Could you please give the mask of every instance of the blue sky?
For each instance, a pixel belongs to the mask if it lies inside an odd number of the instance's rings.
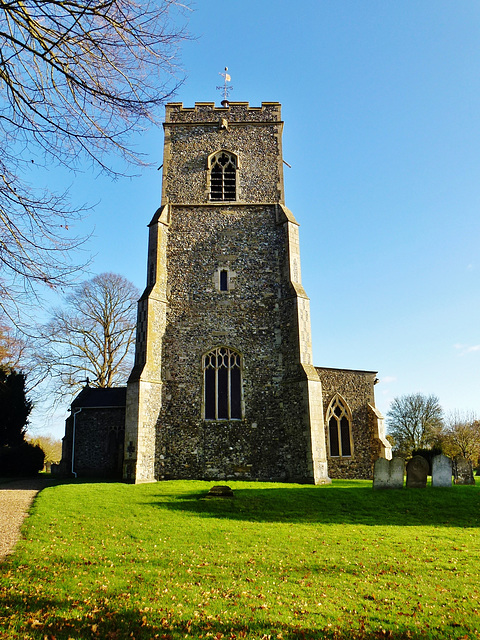
[[[305,0],[301,2],[260,0],[200,0],[178,20],[185,21],[195,39],[181,44],[178,71],[188,77],[174,99],[192,107],[195,101],[220,101],[221,71],[228,65],[234,89],[230,98],[257,106],[263,101],[281,101],[284,122],[284,158],[292,167],[285,167],[286,203],[300,223],[303,284],[311,300],[314,359],[316,365],[379,371],[375,402],[384,414],[395,396],[419,391],[438,395],[445,410],[480,410],[480,297],[479,292],[480,172],[480,5],[477,1],[409,0]],[[148,154],[153,166],[142,171],[140,177],[113,182],[86,172],[81,176],[56,177],[63,187],[70,185],[75,199],[96,204],[82,230],[96,227],[88,248],[95,256],[91,272],[116,271],[143,288],[146,274],[147,224],[160,202],[163,128],[153,127],[135,141],[138,149]],[[45,429],[62,436],[62,427],[51,423]]]

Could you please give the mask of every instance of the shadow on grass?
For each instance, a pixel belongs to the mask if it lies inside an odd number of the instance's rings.
[[[76,485],[87,484],[105,484],[124,483],[117,479],[99,478],[66,478],[41,473],[34,476],[14,477],[0,477],[0,491],[37,490],[42,490],[46,488],[62,485],[68,485],[72,484]]]
[[[22,596],[10,592],[2,601],[0,616],[2,620],[2,639],[24,638],[46,640],[66,640],[74,638],[78,640],[95,638],[107,640],[150,640],[157,638],[164,640],[178,640],[182,638],[196,638],[265,640],[278,637],[284,640],[313,640],[321,638],[327,640],[375,640],[379,639],[402,640],[426,640],[469,637],[470,629],[459,624],[437,630],[421,629],[401,623],[396,630],[385,629],[379,624],[377,629],[369,629],[361,615],[355,620],[337,620],[332,624],[297,621],[289,624],[273,621],[261,621],[246,617],[241,620],[223,620],[218,616],[199,615],[193,619],[173,617],[170,611],[161,610],[139,610],[127,605],[115,610],[109,601],[63,601],[43,598]],[[61,615],[61,610],[74,610],[76,615]]]
[[[196,491],[174,495],[153,494],[150,504],[165,510],[187,512],[202,517],[222,518],[255,522],[316,523],[327,524],[352,524],[378,526],[417,526],[480,527],[480,486],[455,486],[451,488],[435,488],[381,491],[374,491],[367,485],[317,487],[309,486],[296,486],[264,488],[237,488],[231,483],[235,498],[205,498],[207,491]]]

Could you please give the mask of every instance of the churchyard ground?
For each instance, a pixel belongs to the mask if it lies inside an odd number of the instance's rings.
[[[46,488],[38,497],[15,552],[0,565],[0,638],[55,640],[84,639],[151,639],[176,640],[181,638],[248,639],[392,639],[480,638],[480,487],[464,486],[374,492],[368,481],[334,481],[331,486],[230,482],[235,498],[203,499],[213,482],[169,481],[160,483],[134,486],[117,483],[68,483]]]

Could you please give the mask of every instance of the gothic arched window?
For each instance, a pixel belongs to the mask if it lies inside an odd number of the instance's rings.
[[[328,426],[329,451],[331,457],[351,457],[352,453],[351,420],[351,414],[345,401],[337,395],[331,402],[327,412],[326,422]]]
[[[232,420],[241,419],[242,415],[241,402],[241,355],[226,347],[218,347],[203,356],[204,384],[204,416],[206,420]]]
[[[232,201],[236,200],[236,187],[237,159],[234,153],[222,150],[212,155],[209,159],[210,181],[210,199],[213,201]]]

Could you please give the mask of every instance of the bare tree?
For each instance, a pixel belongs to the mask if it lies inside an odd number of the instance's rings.
[[[388,431],[394,438],[397,451],[404,455],[410,455],[413,450],[425,448],[434,443],[438,429],[443,425],[443,411],[438,399],[435,395],[426,396],[420,393],[400,396],[394,399],[387,414],[387,423]]]
[[[142,163],[142,159],[129,148],[131,135],[155,120],[158,109],[178,86],[175,58],[180,41],[186,37],[183,29],[175,26],[176,12],[184,6],[174,0],[13,0],[0,3],[0,129],[3,141],[0,158],[0,308],[11,315],[11,308],[5,303],[36,292],[40,283],[54,287],[67,281],[77,268],[71,258],[71,251],[83,241],[72,232],[73,224],[80,216],[82,207],[72,207],[67,194],[33,191],[27,180],[37,164],[54,163],[74,170],[87,160],[102,171],[117,174],[112,165],[112,151],[129,163]]]
[[[445,422],[445,427],[442,433],[441,442],[443,452],[452,457],[460,455],[470,460],[476,466],[480,456],[480,421],[473,412],[466,412],[454,411],[447,416]]]
[[[36,351],[36,344],[32,339],[26,340],[17,329],[8,325],[8,319],[4,318],[4,323],[0,325],[0,370],[7,373],[14,371],[20,372],[25,375],[25,391],[36,406],[40,398],[37,396],[35,391],[42,382],[44,378],[44,371],[38,365],[38,359]]]
[[[49,466],[53,463],[57,465],[60,461],[62,456],[62,441],[50,435],[39,435],[37,436],[27,436],[27,440],[33,445],[39,446],[43,451],[45,455],[45,465]]]
[[[11,328],[6,324],[0,325],[0,368],[6,371],[21,367],[20,362],[23,351],[25,347],[23,340],[15,336]]]
[[[103,273],[79,285],[66,299],[66,307],[54,309],[52,320],[41,329],[39,356],[39,364],[53,381],[55,389],[60,397],[74,393],[88,380],[93,387],[110,387],[116,384],[125,383],[132,366],[131,360],[136,326],[136,304],[140,294],[139,290],[123,276],[111,273]]]

